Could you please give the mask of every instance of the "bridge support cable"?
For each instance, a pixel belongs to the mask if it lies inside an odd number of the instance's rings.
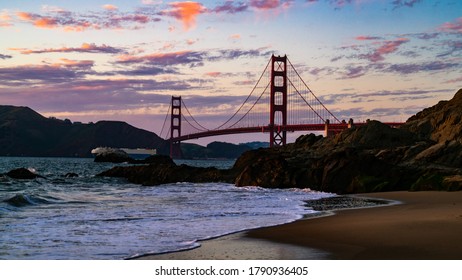
[[[165,129],[168,118],[170,116],[171,108],[171,103],[170,103],[164,120],[160,134],[160,138],[161,137],[165,139],[167,139],[169,134],[170,134],[170,128],[166,133],[164,138],[164,129]]]
[[[291,72],[291,76],[295,77],[299,84],[298,86],[293,86],[297,93],[301,96],[304,101],[312,110],[314,112],[325,122],[327,120],[331,118],[337,123],[342,123],[332,112],[330,112],[327,108],[319,99],[308,86],[302,78],[289,59],[288,61],[290,68]],[[301,88],[305,90],[306,93],[309,97],[309,101],[303,96]],[[294,78],[291,79],[294,80]],[[315,108],[312,107],[315,106]]]
[[[269,81],[268,74],[268,69],[271,63],[271,58],[267,64],[264,70],[250,93],[244,101],[231,117],[219,126],[213,129],[214,130],[228,129],[236,126],[237,124],[242,122],[245,117],[249,116],[250,111],[255,108],[257,104],[261,99],[267,89],[269,84],[268,79]],[[251,98],[257,90],[257,89],[261,87],[265,88],[263,90],[253,103],[251,102]],[[250,108],[242,114],[242,117],[238,117],[238,115],[241,111],[244,112],[244,108],[250,105]],[[248,123],[249,126],[256,125]],[[233,123],[232,120],[237,118]],[[229,126],[228,124],[232,122]],[[261,85],[262,83],[263,81],[263,85]],[[258,110],[261,111],[263,110]]]

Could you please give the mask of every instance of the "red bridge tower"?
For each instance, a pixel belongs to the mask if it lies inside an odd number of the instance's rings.
[[[273,54],[271,63],[270,106],[270,147],[286,145],[287,140],[287,134],[285,127],[287,124],[287,56],[274,56]]]

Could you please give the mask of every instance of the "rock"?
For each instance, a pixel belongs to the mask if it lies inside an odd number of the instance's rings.
[[[417,134],[420,138],[429,139],[439,143],[454,141],[462,142],[462,89],[460,89],[450,101],[441,101],[436,105],[426,109],[409,118],[405,125],[401,128]]]
[[[458,191],[462,190],[462,175],[453,175],[451,176],[447,176],[443,178],[442,185],[445,190],[450,191]]]
[[[34,173],[29,170],[25,168],[18,168],[20,169],[15,169],[8,172],[6,175],[14,179],[27,179],[44,178],[44,177]]]
[[[105,162],[118,163],[129,162],[133,160],[127,153],[118,149],[106,148],[101,150],[101,152],[96,154],[94,161],[97,162]]]
[[[96,176],[117,177],[125,178],[129,181],[133,183],[150,186],[170,183],[185,182],[230,182],[228,172],[214,168],[202,168],[183,165],[178,166],[167,156],[156,156],[156,162],[148,165],[136,166],[126,166],[124,167],[118,166],[99,174]]]
[[[79,175],[75,173],[71,172],[67,173],[62,177],[68,178],[72,178],[79,177]]]

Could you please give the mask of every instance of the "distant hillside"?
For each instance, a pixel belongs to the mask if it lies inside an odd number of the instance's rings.
[[[241,154],[245,152],[254,149],[246,144],[237,144],[239,145],[223,142],[218,142],[216,141],[209,144],[205,147],[197,144],[186,143],[182,143],[181,147],[184,159],[209,158],[223,158],[234,159],[238,158]]]
[[[124,122],[112,121],[102,121],[92,124],[73,123],[69,120],[62,120],[51,118],[47,118],[27,107],[5,106],[0,105],[0,156],[52,156],[75,157],[89,157],[91,149],[99,146],[135,148],[154,148],[158,149],[158,153],[166,154],[169,152],[168,143],[159,137],[154,133],[144,130],[136,128]]]

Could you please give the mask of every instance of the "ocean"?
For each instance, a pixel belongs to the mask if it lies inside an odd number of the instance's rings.
[[[34,158],[0,157],[0,174],[6,173],[10,170],[23,167],[45,177],[32,180],[17,180],[4,176],[0,176],[0,259],[40,259],[53,260],[70,259],[74,260],[125,259],[143,255],[177,251],[200,246],[200,241],[248,229],[287,223],[317,212],[304,206],[304,201],[333,196],[333,194],[312,191],[308,189],[265,189],[257,187],[236,187],[232,184],[220,183],[181,183],[147,187],[128,183],[125,179],[99,177],[95,175],[115,165],[108,163],[94,163],[93,159],[71,158]],[[180,161],[192,165],[225,168],[231,167],[234,161]],[[64,177],[69,172],[78,174],[78,177]]]

